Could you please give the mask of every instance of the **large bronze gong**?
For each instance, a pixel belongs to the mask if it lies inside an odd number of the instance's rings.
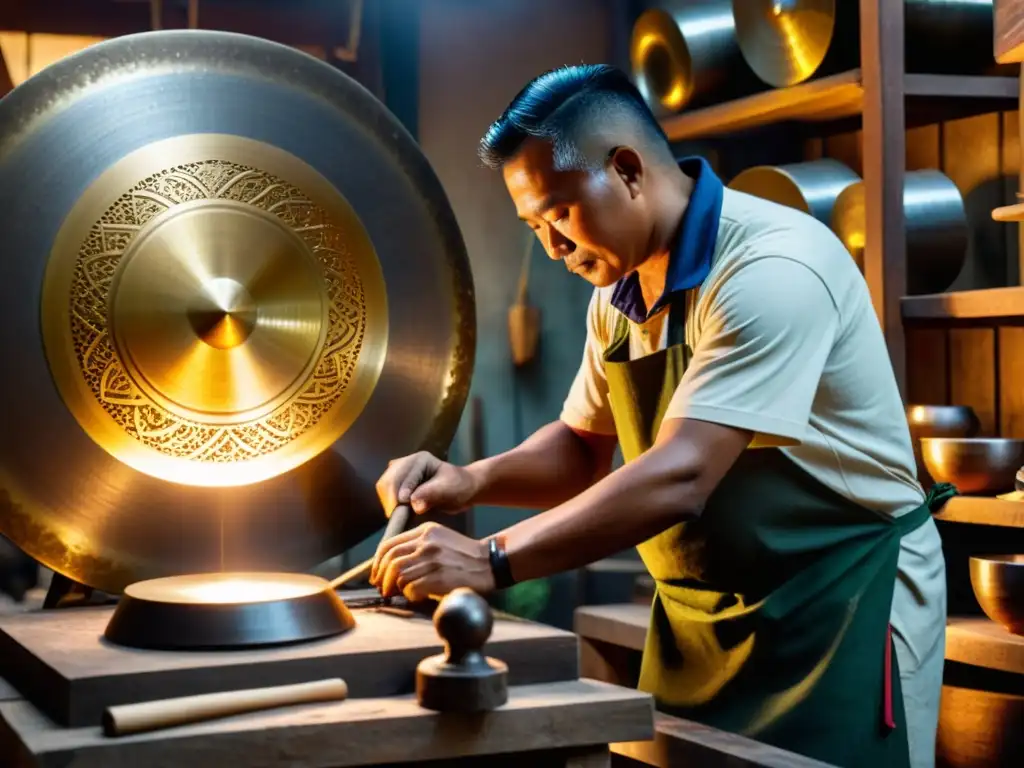
[[[475,342],[474,299],[465,247],[442,187],[412,138],[378,100],[343,73],[298,51],[259,39],[219,32],[165,31],[119,38],[87,49],[41,72],[0,101],[0,348],[5,352],[0,387],[0,531],[48,567],[90,586],[116,593],[138,579],[217,570],[304,570],[362,540],[386,522],[372,486],[391,458],[421,449],[444,451],[452,438],[469,388]]]

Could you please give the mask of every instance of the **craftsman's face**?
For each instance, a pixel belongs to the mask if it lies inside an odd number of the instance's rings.
[[[551,259],[563,262],[567,269],[599,287],[611,285],[635,269],[646,256],[650,240],[651,220],[647,200],[644,196],[644,167],[639,155],[631,149],[621,148],[611,153],[603,168],[595,171],[559,171],[554,168],[551,144],[545,141],[531,138],[503,168],[504,178],[519,215],[536,233]]]

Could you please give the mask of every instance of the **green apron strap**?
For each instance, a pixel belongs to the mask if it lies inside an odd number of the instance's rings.
[[[895,525],[901,536],[919,528],[923,524],[950,499],[959,493],[954,485],[947,483],[938,483],[927,492],[924,503],[916,509],[894,520]]]
[[[937,483],[930,488],[926,495],[925,504],[932,512],[938,511],[947,501],[960,494],[958,490],[952,483]]]

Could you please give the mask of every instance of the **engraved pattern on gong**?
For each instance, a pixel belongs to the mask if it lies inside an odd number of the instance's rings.
[[[212,160],[177,166],[148,177],[116,201],[94,225],[79,252],[70,296],[72,338],[81,373],[100,405],[128,435],[168,456],[196,461],[223,463],[244,461],[274,452],[313,427],[345,392],[355,369],[365,334],[366,316],[363,287],[339,227],[298,189],[258,169],[222,161]],[[122,256],[137,232],[152,218],[179,204],[205,199],[225,199],[249,204],[274,214],[300,236],[320,262],[329,303],[329,325],[321,357],[304,386],[288,404],[261,419],[235,425],[211,425],[181,418],[153,402],[131,379],[115,349],[107,328],[109,289]]]

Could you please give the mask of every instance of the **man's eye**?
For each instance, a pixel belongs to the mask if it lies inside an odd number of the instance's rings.
[[[561,222],[569,218],[569,209],[564,209],[560,210],[556,213],[555,222]]]

